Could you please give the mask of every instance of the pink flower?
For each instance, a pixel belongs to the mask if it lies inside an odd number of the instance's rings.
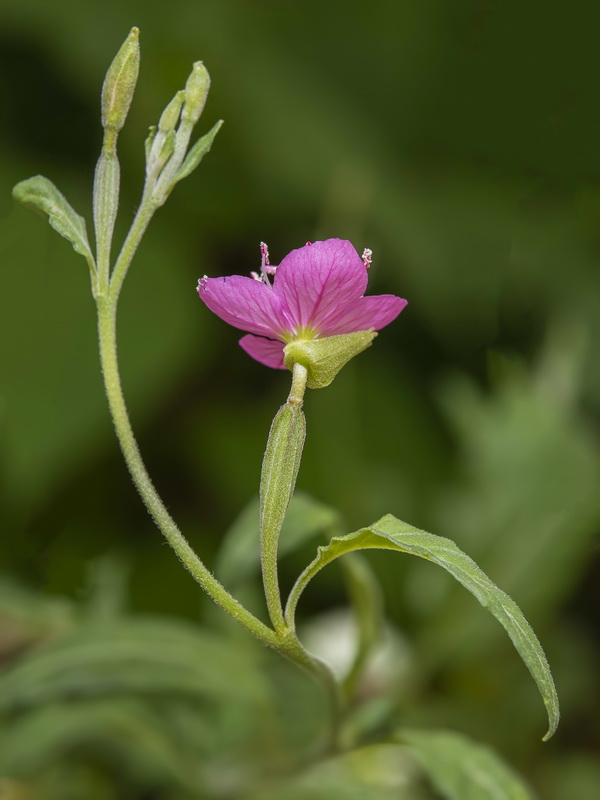
[[[199,281],[198,294],[211,311],[233,326],[250,332],[240,340],[240,345],[251,357],[272,368],[285,369],[283,347],[291,342],[314,339],[372,329],[379,330],[394,320],[407,304],[406,300],[393,295],[363,296],[367,286],[367,271],[372,257],[369,250],[361,258],[348,240],[330,239],[311,243],[290,252],[277,267],[270,266],[266,246],[261,245],[262,258],[261,274],[252,273],[252,278],[236,275],[217,278],[204,277]],[[272,286],[268,275],[274,275]]]

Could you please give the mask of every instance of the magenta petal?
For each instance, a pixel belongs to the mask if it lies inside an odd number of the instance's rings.
[[[270,287],[263,283],[247,277],[234,275],[226,277],[212,278],[201,278],[198,287],[199,297],[204,301],[208,308],[232,326],[257,334],[276,337],[289,328],[290,324],[285,313],[281,300]]]
[[[321,336],[329,336],[370,329],[379,330],[393,321],[407,305],[407,300],[393,295],[376,295],[360,298],[351,305],[341,309],[338,313],[330,316],[321,332]]]
[[[272,368],[285,369],[283,361],[283,352],[284,344],[281,342],[248,334],[240,339],[239,344],[251,357],[263,364]]]
[[[364,293],[367,285],[367,269],[351,242],[338,239],[330,239],[325,241],[319,241],[292,251],[283,259],[277,269],[274,281],[274,293],[282,299],[295,325],[295,329],[310,328],[317,333],[321,333],[329,317],[338,313],[339,309],[355,303]]]

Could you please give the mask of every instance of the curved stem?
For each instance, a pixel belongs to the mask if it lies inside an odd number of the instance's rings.
[[[98,328],[101,365],[109,407],[122,452],[135,486],[153,519],[187,570],[213,601],[263,642],[305,670],[324,687],[330,699],[332,719],[329,747],[332,751],[337,748],[342,702],[340,686],[327,665],[310,655],[304,648],[293,631],[283,625],[276,631],[264,624],[233,597],[210,572],[185,538],[168,512],[153,484],[142,459],[130,422],[122,390],[118,366],[116,334],[116,311],[119,294],[130,264],[156,208],[149,196],[145,193],[131,228],[120,251],[107,291],[101,286],[96,297],[98,313]],[[291,389],[287,404],[300,412],[307,379],[306,369],[295,364]]]
[[[170,515],[152,483],[142,459],[131,425],[122,391],[118,367],[116,337],[116,304],[109,296],[98,297],[98,325],[101,366],[111,414],[123,455],[134,483],[151,516],[185,567],[197,582],[216,603],[265,644],[276,650],[310,674],[324,687],[329,696],[332,712],[332,724],[329,747],[335,749],[339,727],[341,700],[340,687],[328,667],[307,652],[291,630],[277,633],[262,622],[237,601],[215,578],[192,548]]]
[[[122,392],[118,367],[116,341],[116,305],[110,298],[98,297],[98,326],[101,364],[107,396],[113,421],[122,452],[133,481],[151,516],[187,570],[215,602],[266,644],[281,650],[281,644],[275,633],[238,602],[214,577],[191,547],[168,512],[151,481],[144,464],[131,426]]]

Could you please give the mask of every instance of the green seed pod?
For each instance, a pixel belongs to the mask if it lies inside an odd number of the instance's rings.
[[[373,330],[368,330],[317,339],[294,341],[284,347],[284,363],[287,368],[292,370],[294,363],[299,363],[307,369],[308,374],[307,387],[312,388],[322,388],[328,386],[343,366],[352,358],[370,346],[377,333]]]

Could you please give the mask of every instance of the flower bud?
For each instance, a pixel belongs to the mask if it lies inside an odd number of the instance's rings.
[[[148,135],[145,141],[145,150],[146,160],[149,161],[152,148],[154,142],[157,135],[157,126],[153,125],[149,127]]]
[[[284,363],[287,368],[292,370],[294,363],[299,363],[307,369],[308,374],[307,387],[312,388],[323,388],[329,385],[340,370],[349,360],[370,346],[377,333],[373,330],[367,330],[317,339],[293,341],[284,347]]]
[[[174,129],[178,122],[182,106],[186,97],[186,92],[183,90],[179,90],[163,111],[158,124],[159,131],[166,133]]]
[[[156,161],[155,165],[158,172],[163,168],[174,152],[176,135],[174,130],[170,130],[165,137],[156,156]]]
[[[116,55],[106,75],[102,91],[102,124],[105,129],[116,133],[122,129],[130,107],[138,77],[140,56],[139,49],[139,30],[134,27]]]
[[[193,125],[197,122],[201,115],[205,105],[210,85],[210,76],[203,63],[200,61],[194,63],[192,71],[186,83],[185,90],[185,103],[183,108],[182,117],[183,121],[188,124]]]

